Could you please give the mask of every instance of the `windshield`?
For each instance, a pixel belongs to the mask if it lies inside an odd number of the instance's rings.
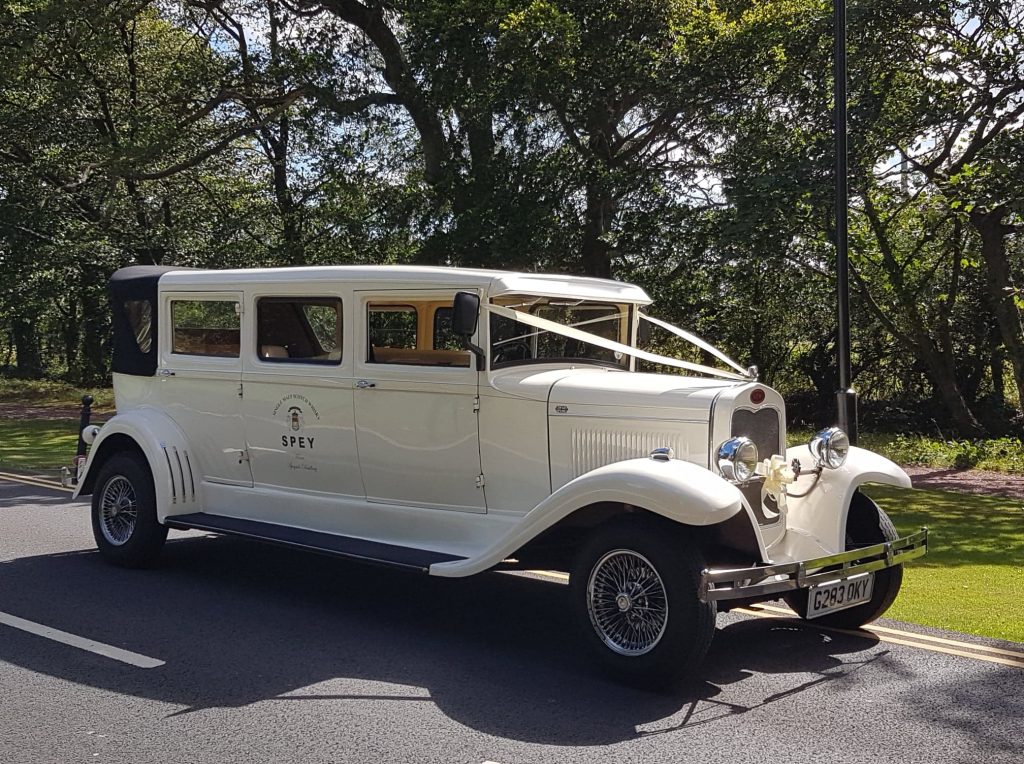
[[[525,363],[536,363],[559,360],[580,361],[629,368],[629,356],[583,341],[529,326],[492,313],[490,317],[491,363],[492,368]],[[534,315],[565,326],[577,327],[593,335],[624,344],[630,344],[630,305],[595,301],[513,295],[495,299],[493,304]]]

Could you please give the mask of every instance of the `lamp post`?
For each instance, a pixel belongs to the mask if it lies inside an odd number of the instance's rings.
[[[837,393],[838,425],[849,435],[851,445],[857,441],[857,396],[851,385],[852,370],[850,357],[848,227],[847,114],[846,23],[846,0],[834,0],[834,111],[836,208],[835,213],[837,306],[838,335],[837,344],[838,388]]]

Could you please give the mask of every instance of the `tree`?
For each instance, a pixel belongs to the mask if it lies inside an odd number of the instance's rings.
[[[916,174],[945,197],[949,208],[963,215],[978,237],[989,298],[1011,364],[1020,403],[1024,401],[1024,326],[1016,297],[1021,263],[1012,261],[1007,241],[1021,232],[1024,197],[1024,4],[1002,0],[954,0],[933,7],[918,30],[917,56],[900,78],[908,82],[903,92],[913,94],[912,106],[897,111],[893,120],[898,152]]]

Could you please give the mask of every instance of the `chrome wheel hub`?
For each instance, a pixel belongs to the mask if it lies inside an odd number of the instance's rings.
[[[136,493],[130,481],[122,475],[114,475],[104,486],[100,496],[99,527],[105,540],[115,546],[124,545],[132,536],[136,525],[138,510]]]
[[[597,561],[590,574],[587,590],[587,608],[592,625],[601,640],[614,652],[633,657],[647,653],[659,643],[664,634],[668,620],[668,603],[664,582],[650,561],[642,555],[631,550],[619,549],[607,553]]]

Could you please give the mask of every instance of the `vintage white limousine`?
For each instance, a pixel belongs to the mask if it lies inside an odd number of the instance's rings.
[[[869,481],[909,487],[908,475],[882,456],[850,446],[843,431],[831,427],[803,446],[786,449],[784,400],[747,370],[702,340],[645,313],[651,299],[637,286],[592,278],[430,267],[342,266],[222,271],[135,267],[119,270],[111,279],[116,417],[82,434],[92,449],[75,477],[76,495],[92,494],[92,522],[99,551],[113,563],[132,567],[154,563],[170,527],[231,534],[449,577],[463,577],[502,567],[551,568],[570,572],[569,593],[585,638],[605,666],[629,680],[661,682],[685,675],[702,659],[714,634],[716,609],[782,597],[803,617],[852,628],[879,617],[898,595],[903,563],[926,552],[926,530],[899,538],[888,518],[857,486]],[[638,348],[645,327],[698,346],[714,367]],[[670,373],[641,373],[638,363]]]

